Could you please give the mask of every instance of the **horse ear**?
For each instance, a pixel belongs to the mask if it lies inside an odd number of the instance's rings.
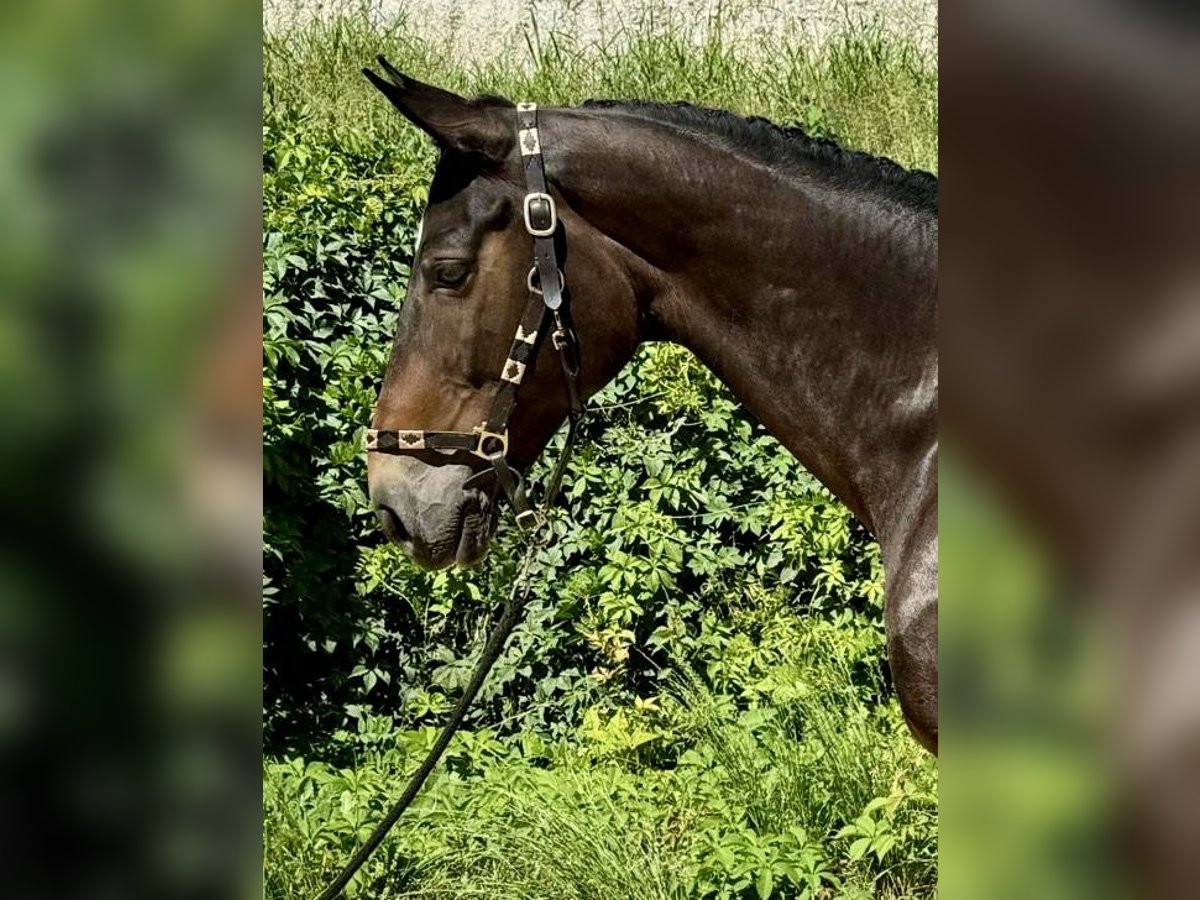
[[[480,154],[494,161],[500,161],[507,157],[515,142],[514,125],[506,121],[503,108],[466,99],[448,91],[419,82],[399,72],[383,56],[376,59],[388,77],[384,78],[364,67],[363,73],[406,118],[429,135],[442,149],[465,153]]]

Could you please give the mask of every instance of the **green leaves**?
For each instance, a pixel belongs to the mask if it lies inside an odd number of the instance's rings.
[[[830,863],[821,845],[812,843],[802,827],[794,826],[781,833],[762,835],[748,829],[711,831],[706,836],[705,860],[697,875],[697,896],[719,898],[741,898],[807,900],[823,896],[823,891],[840,887],[841,881],[830,868]]]
[[[844,682],[844,665],[827,655],[793,674],[812,688],[797,700],[739,710],[736,702],[693,683],[685,704],[647,702],[622,709],[589,708],[578,734],[553,742],[528,732],[510,741],[491,728],[458,734],[441,770],[366,871],[357,896],[377,896],[386,881],[398,896],[492,896],[500,898],[630,900],[820,900],[835,896],[932,897],[936,890],[936,775],[932,761],[901,733],[896,713],[870,723],[861,737],[846,739],[833,720],[822,721],[823,696]],[[264,769],[264,840],[270,897],[305,896],[364,836],[432,743],[437,730],[397,731],[388,718],[365,715],[334,739],[355,751],[352,768],[287,758]],[[845,741],[854,755],[870,757],[868,769],[829,769],[824,761]],[[865,702],[852,693],[837,695],[844,722],[871,718]],[[783,818],[770,822],[754,809],[773,791],[788,804]],[[829,821],[821,817],[833,794],[849,800]]]
[[[903,775],[897,777],[888,793],[870,801],[859,816],[837,832],[836,839],[848,841],[847,858],[850,862],[862,862],[884,871],[905,870],[931,874],[936,872],[936,798],[932,791]]]

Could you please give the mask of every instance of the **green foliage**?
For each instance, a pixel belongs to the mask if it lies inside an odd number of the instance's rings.
[[[878,549],[842,506],[753,421],[691,355],[677,346],[649,345],[600,396],[566,481],[567,512],[554,522],[557,540],[538,556],[534,600],[440,772],[352,889],[358,896],[542,898],[779,898],[934,895],[936,882],[936,770],[907,737],[886,682],[882,629],[883,581]],[[615,96],[694,100],[794,123],[911,164],[936,165],[936,73],[911,46],[874,35],[849,36],[820,51],[782,38],[751,61],[712,33],[698,42],[666,28],[612,47],[579,48],[558,37],[532,43],[525,65],[492,63],[465,69],[405,32],[347,16],[264,39],[264,824],[266,896],[313,897],[369,831],[420,758],[467,678],[524,547],[507,520],[484,567],[472,573],[417,571],[379,535],[367,502],[361,440],[386,362],[435,153],[356,73],[382,51],[403,70],[467,92],[495,92],[549,104]]]
[[[456,737],[444,767],[356,884],[361,896],[543,898],[746,900],[799,900],[858,890],[865,896],[932,896],[936,880],[936,772],[933,762],[906,736],[894,705],[880,706],[847,686],[844,660],[855,652],[839,631],[818,623],[813,634],[797,629],[795,650],[807,660],[802,670],[773,673],[747,705],[712,691],[693,675],[660,704],[643,704],[608,718],[600,730],[586,721],[573,736],[551,742],[531,733],[511,741],[485,729]],[[365,836],[406,774],[413,771],[435,731],[395,732],[389,720],[370,716],[336,738],[354,751],[356,766],[345,769],[291,758],[266,765],[264,826],[268,897],[309,897]],[[845,743],[828,716],[833,693],[858,735]],[[799,687],[783,700],[777,684],[795,679]],[[865,755],[864,764],[847,765],[849,752]]]

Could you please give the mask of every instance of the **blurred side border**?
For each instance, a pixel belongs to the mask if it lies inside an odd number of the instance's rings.
[[[941,480],[941,874],[951,897],[1194,897],[1192,858],[1200,842],[1200,495],[1200,174],[1200,22],[1193,9],[1162,4],[974,2],[946,8],[941,18],[943,223],[940,339],[948,372],[941,426],[949,452]]]
[[[0,8],[0,460],[5,526],[0,551],[0,811],[7,897],[242,896],[258,893],[261,455],[260,196],[261,10],[233,2],[49,2]]]

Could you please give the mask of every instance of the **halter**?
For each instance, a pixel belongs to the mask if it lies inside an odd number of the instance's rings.
[[[570,403],[568,436],[543,498],[543,507],[554,502],[584,409],[578,392],[579,342],[570,324],[568,295],[554,244],[559,225],[555,201],[548,191],[535,103],[516,104],[518,139],[527,189],[522,206],[524,225],[533,241],[533,264],[526,279],[530,298],[498,380],[498,387],[486,420],[470,432],[367,429],[366,451],[401,455],[416,455],[428,451],[468,452],[484,460],[491,466],[466,481],[467,488],[495,478],[516,510],[518,523],[524,530],[533,527],[539,520],[529,501],[520,474],[506,462],[509,445],[508,422],[514,408],[520,386],[548,331],[562,363]]]

